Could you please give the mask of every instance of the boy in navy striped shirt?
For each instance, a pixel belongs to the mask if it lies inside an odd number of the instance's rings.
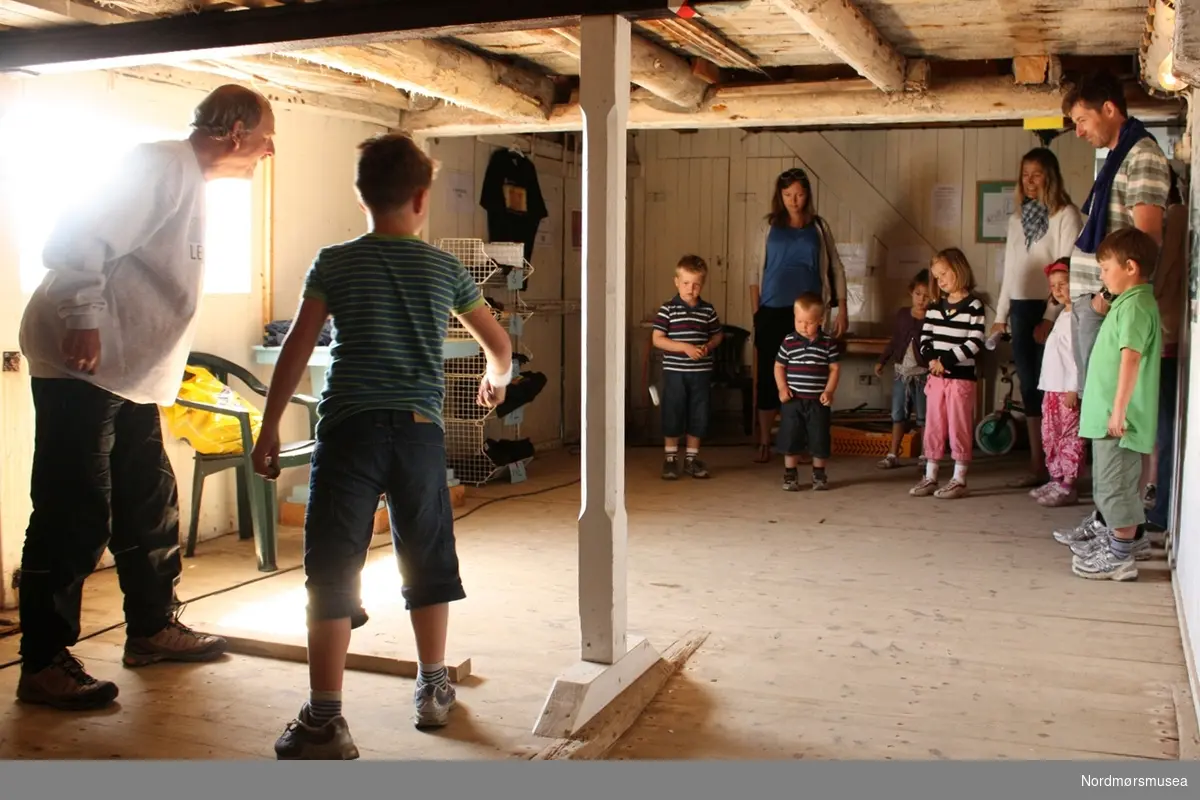
[[[347,760],[359,757],[342,712],[342,681],[352,629],[367,623],[360,585],[380,496],[386,494],[395,551],[403,581],[401,594],[410,613],[418,659],[413,721],[419,729],[444,726],[456,699],[444,662],[450,603],[464,598],[447,487],[443,422],[444,384],[443,345],[452,313],[482,346],[488,362],[476,402],[492,409],[502,403],[512,375],[511,339],[492,315],[470,273],[458,259],[418,238],[427,217],[434,164],[409,137],[396,134],[375,137],[361,144],[355,185],[370,224],[369,234],[321,249],[306,276],[302,302],[287,336],[270,385],[261,433],[253,454],[256,471],[271,479],[278,475],[279,420],[304,371],[327,318],[332,317],[335,333],[327,384],[321,399],[304,529],[310,697],[274,745],[280,760]]]
[[[826,463],[831,453],[831,409],[839,378],[839,348],[837,343],[820,328],[826,310],[822,298],[814,293],[804,293],[794,303],[795,330],[785,337],[777,354],[774,372],[781,403],[777,448],[785,454],[785,470],[783,490],[800,491],[797,468],[800,453],[809,452],[813,458],[812,488],[817,492],[827,488]]]
[[[687,450],[682,472],[698,479],[709,478],[709,472],[699,457],[700,442],[707,435],[710,413],[711,376],[713,369],[713,353],[723,339],[723,327],[714,306],[700,298],[707,276],[707,264],[698,255],[687,255],[680,259],[675,271],[676,296],[661,306],[653,325],[652,344],[663,352],[663,373],[662,422],[666,453],[662,476],[666,480],[678,479],[680,472],[678,457],[679,439],[686,435]]]

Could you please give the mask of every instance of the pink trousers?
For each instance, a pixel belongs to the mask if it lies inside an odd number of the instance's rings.
[[[974,415],[977,385],[973,380],[951,379],[930,375],[925,390],[927,399],[926,420],[923,437],[923,452],[928,459],[939,460],[944,457],[948,439],[952,457],[957,462],[969,462],[972,458],[974,435]]]
[[[1065,394],[1046,391],[1043,395],[1042,434],[1047,470],[1052,478],[1067,484],[1073,484],[1078,477],[1084,454],[1084,441],[1079,437],[1080,409],[1078,400],[1074,408],[1067,407],[1064,402]]]

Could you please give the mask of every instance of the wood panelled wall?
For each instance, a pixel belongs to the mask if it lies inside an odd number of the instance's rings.
[[[812,179],[817,211],[829,221],[839,245],[865,245],[867,256],[866,276],[851,280],[851,332],[862,335],[886,335],[889,315],[908,302],[906,287],[910,274],[889,274],[889,257],[918,248],[925,263],[939,248],[960,246],[972,263],[980,289],[993,304],[999,291],[1003,245],[976,242],[976,186],[979,181],[1017,180],[1021,155],[1040,143],[1034,134],[1019,128],[969,128],[959,129],[845,131],[786,133],[729,130],[689,133],[658,131],[635,133],[632,145],[642,166],[632,202],[633,253],[630,267],[631,389],[634,418],[648,417],[642,373],[649,335],[642,323],[673,293],[673,268],[680,255],[694,251],[709,261],[711,276],[705,293],[727,323],[750,329],[752,322],[748,289],[750,273],[759,269],[757,232],[770,204],[774,181],[780,172],[796,165],[804,168]],[[1069,134],[1052,141],[1072,199],[1081,206],[1092,183],[1096,153],[1089,145]],[[863,404],[887,408],[890,385],[877,379],[865,386],[858,379],[871,371],[871,359],[854,359],[845,366],[838,407]],[[935,220],[933,190],[937,185],[958,186],[962,202],[948,229]]]

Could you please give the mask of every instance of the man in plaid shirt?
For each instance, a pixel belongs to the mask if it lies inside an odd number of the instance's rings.
[[[1129,116],[1121,83],[1111,76],[1103,73],[1086,77],[1069,91],[1064,99],[1063,108],[1074,124],[1076,134],[1098,149],[1108,148],[1109,154],[1082,209],[1088,220],[1077,242],[1070,261],[1070,292],[1073,299],[1073,337],[1080,380],[1086,376],[1088,360],[1100,326],[1112,300],[1104,290],[1095,251],[1105,236],[1123,228],[1136,227],[1149,235],[1161,246],[1170,180],[1169,163],[1160,146],[1140,121]],[[1052,304],[1048,317],[1060,309]]]

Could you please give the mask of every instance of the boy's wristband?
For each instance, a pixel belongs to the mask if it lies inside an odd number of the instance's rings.
[[[508,371],[502,374],[493,372],[490,366],[487,368],[486,376],[490,384],[496,388],[500,388],[508,386],[511,382],[513,375],[511,364]]]

